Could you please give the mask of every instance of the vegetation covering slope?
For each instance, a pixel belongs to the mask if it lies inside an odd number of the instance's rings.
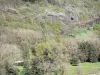
[[[22,0],[24,1],[18,0],[0,0],[0,75],[18,75],[18,71],[21,71],[16,69],[13,65],[14,62],[19,60],[24,61],[24,65],[22,70],[22,75],[66,75],[67,63],[69,63],[75,66],[76,66],[81,62],[95,62],[100,61],[100,48],[99,43],[100,45],[99,34],[99,30],[100,14],[100,0],[49,0]]]

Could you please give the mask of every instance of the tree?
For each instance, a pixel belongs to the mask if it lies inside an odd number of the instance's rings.
[[[73,66],[78,66],[79,62],[79,60],[77,56],[75,55],[74,54],[70,60],[70,64]]]
[[[88,54],[89,52],[88,60],[93,63],[96,62],[97,62],[97,58],[96,49],[94,45],[90,43],[89,46],[89,50]]]
[[[97,57],[96,48],[94,44],[90,42],[86,41],[87,42],[83,42],[79,43],[79,45],[80,55],[79,53],[80,57],[79,55],[80,61],[81,61],[84,62],[82,61],[86,62],[84,61],[93,62],[97,62],[98,57],[97,59]]]

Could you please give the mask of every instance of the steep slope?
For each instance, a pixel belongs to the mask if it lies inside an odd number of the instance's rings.
[[[38,2],[34,3],[19,1],[18,2],[15,0],[14,2],[11,0],[9,0],[13,2],[9,3],[11,2],[5,0],[1,0],[0,3],[1,3],[0,6],[0,62],[1,68],[2,66],[4,70],[5,61],[7,61],[13,64],[14,61],[19,60],[23,60],[27,62],[29,66],[31,60],[34,64],[35,60],[34,62],[35,58],[37,62],[38,59],[40,59],[39,62],[43,59],[43,64],[41,67],[41,63],[39,63],[40,68],[44,69],[46,71],[52,73],[50,72],[55,71],[57,70],[63,66],[65,66],[61,63],[65,63],[69,61],[71,52],[71,50],[74,54],[75,52],[77,53],[78,48],[77,43],[77,39],[82,40],[86,38],[87,36],[85,37],[77,36],[73,38],[69,39],[64,37],[69,35],[73,36],[74,33],[72,32],[73,28],[79,27],[80,28],[88,27],[89,28],[91,24],[89,22],[93,21],[94,24],[94,20],[100,17],[100,0],[49,0],[45,0]],[[89,32],[91,38],[87,39],[89,40],[97,38],[97,36],[93,37],[94,34],[91,29],[90,34]],[[44,65],[48,65],[47,67]],[[33,55],[32,53],[33,51]]]

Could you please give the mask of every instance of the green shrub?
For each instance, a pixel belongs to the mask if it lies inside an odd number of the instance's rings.
[[[38,68],[39,64],[43,61],[39,60],[36,60],[32,61],[32,62],[31,66],[32,64],[31,73],[33,75],[44,75],[44,71],[43,68],[39,67]]]
[[[26,63],[24,69],[22,73],[24,74],[22,75],[44,75],[44,71],[42,67],[40,66],[43,66],[39,64],[42,64],[42,60],[37,58],[33,60],[31,60],[30,65],[26,67],[27,64]]]
[[[61,33],[60,26],[59,24],[53,24],[52,23],[51,28],[56,35],[60,34]]]
[[[79,63],[78,58],[77,56],[72,56],[72,58],[70,60],[70,64],[73,66],[78,66]]]
[[[93,62],[97,62],[98,57],[97,59],[96,49],[95,45],[93,43],[86,41],[87,42],[83,42],[79,43],[79,48],[80,52],[79,55],[80,61],[84,62],[82,61],[86,62],[84,61]]]
[[[88,42],[82,42],[78,43],[79,54],[79,58],[81,62],[86,62],[88,59]]]
[[[44,57],[44,52],[47,51],[51,51],[52,49],[52,48],[49,43],[50,42],[44,41],[42,41],[40,42],[35,45],[36,55],[37,57],[42,58]]]
[[[99,30],[100,32],[100,23],[96,23],[95,25],[94,23],[93,29],[95,30]]]
[[[90,44],[89,47],[89,58],[88,56],[89,61],[93,63],[97,62],[98,57],[97,59],[96,49],[94,45],[92,44]]]
[[[5,65],[6,75],[18,75],[18,70],[14,67],[13,66],[13,65],[8,64],[10,63],[5,63]]]
[[[30,60],[31,64],[29,64],[29,66],[24,68],[24,72],[23,70],[24,75],[47,75],[48,72],[48,75],[62,75],[63,71],[63,64],[61,64],[63,60],[64,61],[65,61],[64,58],[65,57],[65,58],[67,61],[66,56],[64,56],[62,58],[61,56],[63,53],[62,48],[63,46],[55,41],[54,39],[52,40],[51,38],[50,41],[46,40],[41,40],[36,43],[30,50],[32,50],[30,52],[31,56],[29,60]],[[60,46],[62,47],[59,47]]]

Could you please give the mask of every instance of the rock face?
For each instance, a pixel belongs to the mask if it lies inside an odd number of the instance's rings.
[[[62,12],[58,12],[52,11],[48,9],[47,8],[44,12],[47,16],[51,16],[58,17],[59,19],[60,16],[64,17],[66,15]]]
[[[66,11],[65,10],[66,14],[66,15],[65,19],[66,17],[65,21],[67,21],[68,19],[69,24],[74,22],[78,21],[78,15],[75,11],[75,10],[72,6],[71,4],[66,4],[65,3],[64,8]]]
[[[66,4],[62,6],[64,10],[65,11],[58,11],[58,12],[53,10],[47,9],[44,10],[44,14],[46,15],[43,19],[49,20],[49,21],[53,23],[53,22],[56,23],[54,22],[58,23],[61,23],[61,35],[65,34],[68,28],[68,26],[72,25],[78,21],[79,20],[78,15],[74,10],[74,8],[70,5],[72,4]]]
[[[58,12],[52,11],[48,9],[47,8],[44,12],[47,16],[49,18],[53,19],[62,20],[63,22],[65,15],[66,17],[65,13],[61,12]]]
[[[77,21],[78,20],[78,16],[73,12],[71,12],[73,11],[68,8],[67,7],[66,5],[65,10],[66,8],[66,12],[58,12],[52,11],[48,9],[43,12],[48,16],[46,17],[48,17],[52,19],[58,19],[56,20],[61,21],[66,25],[68,25],[73,23]]]

